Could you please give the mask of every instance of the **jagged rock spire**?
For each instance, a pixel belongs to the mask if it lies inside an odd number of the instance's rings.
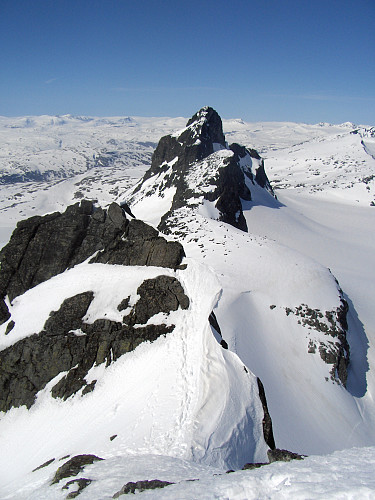
[[[130,194],[129,200],[132,205],[145,197],[156,196],[163,198],[167,189],[171,188],[175,190],[170,210],[162,215],[159,227],[162,231],[168,231],[168,219],[172,212],[187,205],[192,206],[201,203],[204,199],[213,202],[220,213],[219,219],[245,231],[247,227],[242,208],[242,201],[251,201],[251,187],[256,185],[274,195],[264,170],[263,161],[256,151],[236,144],[230,146],[226,143],[220,116],[212,107],[204,106],[189,119],[185,128],[170,135],[161,138],[153,155],[151,167]],[[256,168],[252,171],[253,161]]]
[[[153,155],[151,168],[147,173],[147,178],[157,173],[162,165],[170,162],[177,157],[178,161],[174,170],[185,170],[190,164],[203,159],[213,153],[215,149],[226,149],[226,144],[223,132],[221,118],[213,108],[206,106],[197,112],[187,123],[186,128],[175,133],[161,138],[157,147]]]

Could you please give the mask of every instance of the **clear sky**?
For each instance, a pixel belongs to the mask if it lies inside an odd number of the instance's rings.
[[[242,118],[247,121],[291,121],[340,123],[346,121],[375,125],[375,0],[64,0],[0,0],[0,115],[11,116],[42,114],[170,116],[190,116],[203,105],[213,106],[223,118]]]

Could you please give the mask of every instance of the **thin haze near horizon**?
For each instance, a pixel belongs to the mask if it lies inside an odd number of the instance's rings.
[[[127,0],[0,0],[0,40],[1,48],[0,115],[9,116],[50,114],[57,115],[66,114],[100,116],[190,116],[203,105],[213,106],[225,118],[241,118],[247,121],[293,121],[311,123],[317,122],[375,124],[375,0],[257,0],[207,0],[183,2],[179,1]]]

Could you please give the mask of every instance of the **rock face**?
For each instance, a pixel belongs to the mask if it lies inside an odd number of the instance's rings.
[[[51,484],[55,484],[66,478],[77,475],[83,470],[86,465],[93,464],[94,462],[103,460],[103,459],[94,455],[78,455],[73,457],[66,462],[60,467],[57,470],[55,474]]]
[[[151,167],[130,195],[130,202],[135,204],[139,197],[158,195],[163,198],[164,192],[170,188],[175,190],[170,209],[162,218],[159,227],[164,232],[168,231],[169,217],[174,210],[206,200],[213,202],[220,214],[219,219],[245,231],[247,228],[242,209],[242,201],[252,201],[250,186],[257,186],[265,189],[274,197],[272,189],[265,173],[263,161],[255,150],[235,144],[228,146],[223,133],[221,118],[215,110],[209,107],[203,107],[188,122],[185,129],[162,138],[153,155]],[[252,171],[253,161],[257,166],[255,175]]]
[[[312,309],[306,304],[301,304],[294,308],[285,308],[286,315],[294,315],[299,323],[307,330],[309,340],[308,345],[308,352],[314,354],[318,351],[321,358],[326,364],[331,365],[330,376],[331,380],[341,384],[346,387],[350,357],[350,348],[347,338],[348,323],[347,322],[348,304],[344,297],[340,287],[339,291],[341,298],[341,305],[334,310],[322,311],[318,309]]]
[[[139,220],[128,220],[119,205],[112,203],[107,210],[96,208],[92,201],[85,200],[68,207],[64,213],[58,212],[41,217],[35,217],[19,222],[9,242],[0,252],[0,299],[8,296],[10,301],[27,290],[41,283],[71,267],[86,260],[91,257],[91,262],[127,265],[156,266],[160,267],[177,268],[184,255],[183,246],[176,242],[168,242],[158,234],[156,230]],[[10,316],[4,300],[0,300],[0,324],[4,323]]]
[[[189,300],[177,279],[169,276],[160,275],[154,279],[145,280],[139,287],[137,293],[140,298],[121,322],[100,319],[91,324],[85,323],[83,319],[93,298],[93,293],[89,291],[70,297],[63,302],[59,310],[51,313],[42,331],[19,341],[0,352],[0,411],[6,411],[13,407],[25,405],[29,408],[34,404],[36,393],[61,372],[68,372],[51,389],[52,397],[66,399],[81,389],[83,395],[93,390],[96,381],[89,383],[84,379],[91,367],[105,362],[107,366],[124,354],[133,350],[142,342],[155,340],[161,335],[165,335],[173,330],[173,325],[167,326],[163,324],[146,324],[152,316],[160,312],[168,313],[179,308],[188,309]],[[120,303],[118,309],[124,309],[126,299]]]
[[[263,422],[262,421],[263,429],[263,433],[265,441],[271,450],[274,450],[276,447],[274,438],[272,424],[272,420],[268,408],[264,387],[260,379],[257,378],[258,387],[259,391],[259,396],[262,403],[264,415]]]

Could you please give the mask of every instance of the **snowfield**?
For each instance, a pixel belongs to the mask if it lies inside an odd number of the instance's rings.
[[[250,184],[252,202],[241,202],[249,233],[220,222],[217,208],[202,195],[210,189],[210,180],[231,152],[220,148],[188,175],[187,183],[201,195],[173,213],[175,226],[167,238],[180,240],[186,252],[186,270],[81,264],[31,289],[8,305],[17,326],[6,336],[6,324],[0,326],[0,350],[42,329],[50,311],[58,309],[65,298],[91,289],[95,296],[84,320],[91,323],[100,317],[118,321],[120,314],[116,307],[123,297],[130,296],[130,307],[137,301],[137,288],[143,280],[163,274],[177,277],[190,299],[189,309],[156,315],[151,321],[177,325],[172,333],[141,345],[106,368],[102,364],[91,369],[88,381],[98,380],[93,392],[82,397],[79,392],[64,402],[54,399],[49,392],[56,379],[40,392],[33,408],[14,408],[0,416],[0,499],[65,499],[76,486],[62,491],[62,483],[49,486],[54,474],[66,455],[95,454],[105,460],[86,466],[80,477],[89,477],[93,482],[79,494],[82,500],[111,498],[128,481],[156,479],[177,483],[164,488],[139,493],[152,498],[309,499],[322,498],[375,499],[375,313],[375,127],[343,124],[246,123],[239,119],[223,120],[225,139],[254,148],[260,153],[277,200],[259,186]],[[155,227],[170,209],[176,188],[161,189],[168,172],[150,178],[134,196],[132,189],[150,166],[151,155],[160,137],[173,132],[177,137],[185,125],[186,118],[91,118],[69,116],[0,118],[0,246],[6,244],[18,220],[59,210],[84,198],[95,199],[103,208],[113,201],[129,201],[134,215]],[[319,347],[332,345],[332,339],[303,319],[314,313],[325,326],[337,315],[344,299],[349,303],[348,336],[350,359],[346,389],[319,353]],[[264,385],[277,447],[310,456],[302,461],[275,463],[253,470],[239,471],[246,462],[267,462],[267,447],[262,434],[263,409],[258,399],[257,376]],[[229,349],[222,349],[207,319],[213,310]],[[258,167],[257,160],[251,159],[248,169]],[[32,471],[53,458],[48,466]]]

